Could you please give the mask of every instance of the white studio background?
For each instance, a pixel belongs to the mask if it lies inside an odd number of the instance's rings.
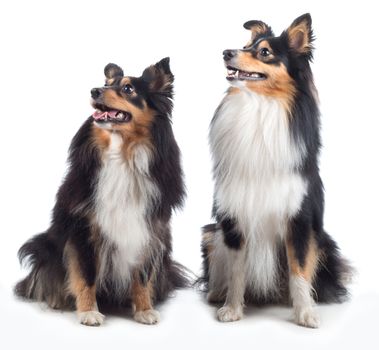
[[[376,331],[379,308],[378,239],[378,152],[379,148],[378,75],[377,14],[374,1],[183,1],[15,1],[0,3],[0,55],[1,147],[0,194],[1,215],[0,254],[0,348],[5,349],[42,349],[86,346],[92,349],[113,347],[204,348],[258,348],[295,348],[302,345],[310,349],[322,347],[378,349],[379,343]],[[81,124],[93,112],[89,103],[90,89],[103,84],[103,68],[109,61],[121,65],[127,75],[139,75],[145,67],[167,56],[171,56],[171,67],[175,77],[175,107],[173,115],[174,131],[182,153],[188,195],[185,207],[173,219],[174,257],[195,272],[200,273],[200,226],[210,222],[213,189],[207,135],[209,123],[227,85],[222,58],[223,49],[242,47],[250,35],[241,25],[247,20],[260,19],[269,23],[278,35],[293,19],[306,12],[311,12],[316,37],[313,69],[321,100],[323,148],[320,165],[326,191],[325,225],[358,270],[351,302],[341,305],[319,306],[323,326],[318,330],[303,329],[290,323],[290,309],[283,307],[249,308],[245,320],[232,324],[219,324],[215,318],[215,308],[207,305],[196,291],[182,291],[160,307],[162,321],[158,326],[143,326],[132,321],[130,316],[109,316],[102,328],[89,328],[77,324],[74,314],[50,311],[43,306],[18,301],[12,295],[12,287],[25,273],[19,266],[16,255],[18,249],[25,240],[48,227],[56,191],[65,172],[67,150],[71,139]]]

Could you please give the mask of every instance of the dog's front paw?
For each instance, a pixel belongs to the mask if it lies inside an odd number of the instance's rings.
[[[160,318],[159,312],[153,309],[147,309],[149,310],[139,311],[135,312],[134,317],[134,318],[137,322],[150,325],[158,323]]]
[[[233,307],[228,305],[226,305],[217,310],[217,317],[219,321],[224,322],[230,322],[240,320],[243,316],[243,310],[242,306]]]
[[[78,317],[81,324],[89,326],[99,326],[103,323],[105,316],[99,312],[97,311],[88,311],[84,312],[78,312]]]
[[[299,325],[310,328],[318,328],[320,324],[319,316],[318,315],[316,311],[312,307],[308,307],[306,308],[296,308],[294,309],[295,317],[295,322]]]

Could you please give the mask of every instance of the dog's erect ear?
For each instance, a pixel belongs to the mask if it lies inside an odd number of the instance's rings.
[[[265,36],[272,36],[274,35],[272,31],[270,26],[263,22],[258,20],[252,20],[245,23],[243,24],[244,28],[250,30],[252,34],[251,39],[252,44],[258,37]]]
[[[284,33],[287,37],[288,43],[291,49],[295,52],[300,54],[311,55],[313,47],[312,44],[314,40],[312,28],[312,20],[309,12],[295,19],[291,25]]]
[[[107,79],[112,79],[118,77],[122,77],[124,76],[124,72],[123,71],[118,65],[111,63],[110,63],[106,65],[104,69],[104,73]]]
[[[173,85],[174,77],[170,69],[169,61],[170,62],[169,57],[164,58],[154,65],[152,65],[144,70],[141,78],[147,83],[149,92],[148,96],[148,100],[151,105],[158,111],[163,114],[170,115],[172,110],[173,105],[172,101],[173,93]]]
[[[161,60],[154,65],[152,65],[144,70],[142,77],[143,80],[148,83],[149,88],[150,92],[163,94],[171,98],[172,90],[172,84],[174,80],[174,77],[170,69],[170,58],[166,57]]]

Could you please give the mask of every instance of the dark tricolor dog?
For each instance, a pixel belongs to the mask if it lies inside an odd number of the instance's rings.
[[[50,307],[62,309],[76,308],[81,323],[88,325],[100,325],[104,317],[98,310],[98,304],[125,305],[130,299],[134,307],[134,319],[140,323],[153,324],[159,320],[159,313],[153,309],[153,302],[165,299],[173,289],[187,285],[185,270],[171,259],[171,243],[170,220],[173,209],[180,207],[185,196],[180,159],[180,153],[172,131],[171,122],[173,87],[174,78],[169,68],[169,57],[147,68],[140,78],[125,76],[121,68],[114,64],[109,64],[105,67],[106,83],[104,87],[91,89],[92,103],[96,111],[86,120],[73,139],[69,153],[69,170],[58,192],[51,225],[47,231],[34,237],[22,246],[19,252],[20,259],[30,264],[31,272],[25,279],[18,283],[15,289],[16,294],[24,298],[47,302]]]
[[[231,85],[216,112],[211,124],[209,136],[214,165],[213,169],[215,182],[213,214],[217,222],[204,227],[202,247],[204,262],[204,280],[208,289],[208,300],[226,302],[217,312],[219,321],[234,321],[242,318],[244,301],[262,303],[292,301],[296,323],[309,327],[318,327],[319,321],[313,305],[315,299],[320,302],[342,301],[347,295],[346,283],[352,270],[341,256],[335,242],[324,230],[323,223],[324,198],[322,182],[319,175],[318,160],[320,145],[320,122],[316,91],[310,66],[313,47],[313,38],[310,15],[306,14],[296,19],[280,36],[275,36],[268,25],[260,21],[249,21],[243,26],[251,32],[251,38],[243,49],[225,50],[223,54],[228,73],[227,78]]]

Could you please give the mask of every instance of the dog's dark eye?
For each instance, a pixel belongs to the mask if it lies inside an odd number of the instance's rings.
[[[126,84],[122,89],[126,94],[130,94],[134,92],[134,87],[130,84]]]
[[[271,54],[269,49],[267,48],[261,48],[259,52],[259,54],[263,57],[267,57]]]

